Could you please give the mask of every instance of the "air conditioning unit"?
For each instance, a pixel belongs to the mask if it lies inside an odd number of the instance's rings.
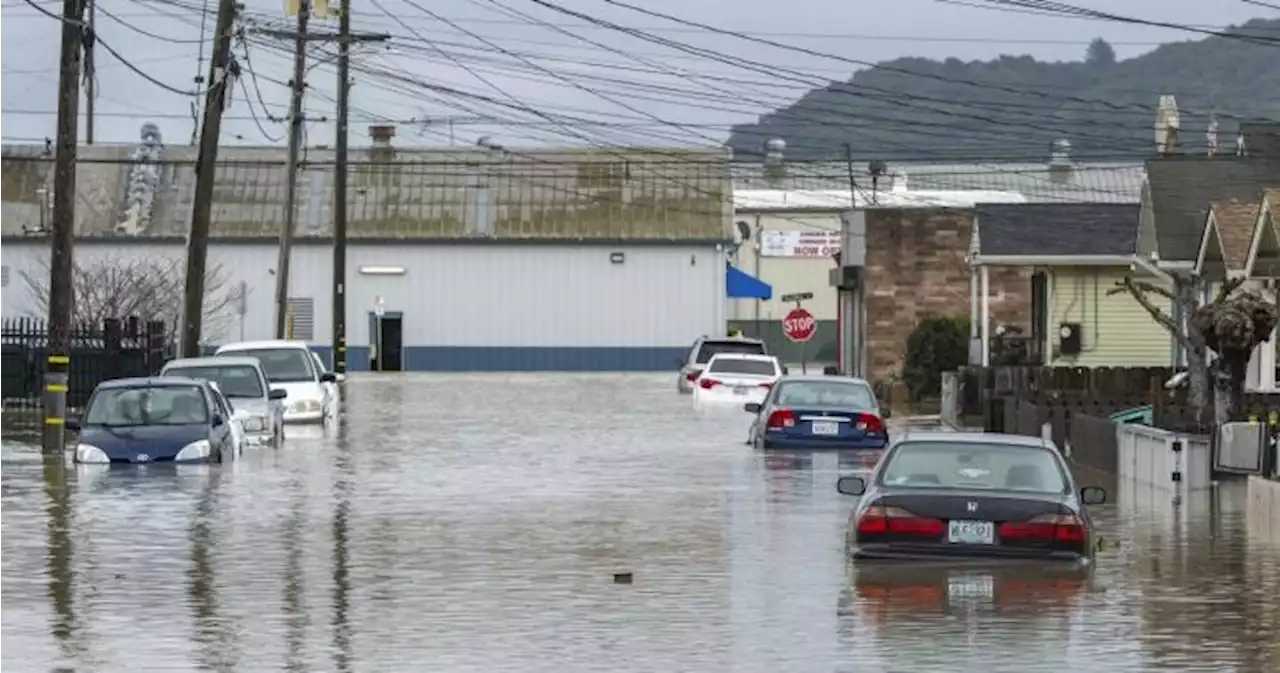
[[[1080,354],[1082,349],[1082,332],[1080,323],[1068,322],[1060,324],[1059,333],[1059,354],[1066,356],[1075,356]]]

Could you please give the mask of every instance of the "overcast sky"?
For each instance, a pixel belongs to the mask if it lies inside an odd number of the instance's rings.
[[[601,143],[713,145],[724,140],[728,124],[753,120],[769,103],[782,104],[801,95],[808,86],[701,58],[561,14],[532,0],[354,0],[353,22],[358,30],[392,34],[387,44],[357,46],[353,55],[352,144],[365,144],[367,125],[382,120],[398,120],[397,144],[422,146],[471,145],[482,134],[512,146]],[[1091,38],[1104,37],[1123,59],[1151,50],[1158,43],[1202,37],[1181,31],[996,10],[982,0],[900,0],[896,2],[805,0],[771,3],[736,0],[630,0],[644,8],[857,60],[878,61],[900,57],[987,59],[1003,54],[1028,54],[1043,60],[1079,60]],[[146,74],[178,91],[168,91],[136,74],[99,46],[96,137],[99,142],[136,142],[142,122],[158,123],[167,144],[188,144],[192,135],[193,78],[201,61],[201,19],[211,31],[216,0],[102,0],[97,18],[100,40]],[[2,132],[5,142],[36,141],[54,133],[60,24],[23,0],[3,0]],[[565,0],[557,5],[679,43],[811,74],[814,80],[844,80],[858,66],[687,28],[598,0]],[[1244,0],[1076,0],[1077,5],[1186,25],[1223,26],[1280,13]],[[270,114],[280,118],[287,109],[292,43],[251,32],[250,44],[234,48],[242,68],[256,72],[258,88]],[[236,87],[223,131],[224,143],[282,144],[284,126],[266,116],[250,77]],[[312,145],[331,143],[335,82],[329,48],[319,44],[307,79],[307,141]],[[283,0],[246,0],[245,26],[289,28]],[[32,0],[41,8],[58,14],[61,1]],[[313,21],[313,30],[336,30],[336,20]],[[566,117],[612,124],[590,127]],[[616,53],[573,37],[577,35],[623,53]],[[729,90],[748,92],[726,104]],[[440,93],[440,86],[458,89],[463,95]]]

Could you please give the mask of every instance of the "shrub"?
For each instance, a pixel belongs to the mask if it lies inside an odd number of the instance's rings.
[[[903,368],[903,379],[913,400],[939,395],[942,373],[959,369],[967,364],[969,345],[969,319],[963,315],[950,317],[930,315],[921,319],[909,337],[906,346]]]

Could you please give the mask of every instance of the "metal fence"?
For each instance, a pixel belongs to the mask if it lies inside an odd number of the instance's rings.
[[[163,321],[142,322],[137,318],[103,320],[102,325],[74,325],[70,334],[70,358],[68,406],[74,408],[83,406],[96,386],[103,381],[122,377],[151,375],[157,372],[170,355],[166,327]],[[35,409],[41,405],[43,381],[48,353],[48,327],[45,321],[31,318],[10,318],[0,323],[0,376],[5,409]]]

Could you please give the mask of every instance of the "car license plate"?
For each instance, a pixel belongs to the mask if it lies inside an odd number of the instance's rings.
[[[991,599],[994,595],[994,578],[989,575],[983,575],[971,576],[967,575],[948,578],[948,595],[951,600]]]
[[[747,388],[743,386],[737,386],[733,388],[733,395],[745,395],[747,392]]]
[[[837,422],[822,422],[814,421],[811,426],[812,434],[817,435],[837,435],[839,426]]]
[[[948,535],[949,542],[960,544],[994,544],[994,523],[986,521],[954,520],[949,522]]]

